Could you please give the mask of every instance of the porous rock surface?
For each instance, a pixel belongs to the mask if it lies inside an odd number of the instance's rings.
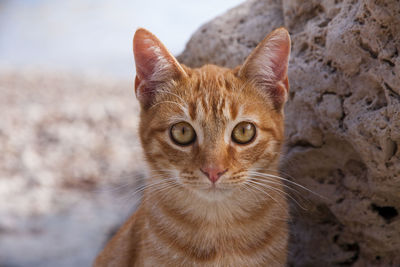
[[[290,266],[400,266],[400,260],[400,42],[400,1],[344,0],[305,1],[297,0],[249,0],[201,27],[188,42],[186,49],[179,57],[180,62],[195,67],[210,63],[231,67],[240,64],[248,54],[265,35],[275,28],[285,26],[292,35],[292,51],[289,70],[290,94],[286,109],[286,148],[281,170],[294,181],[308,188],[322,197],[301,189],[302,198],[312,202],[303,210],[294,202],[292,211],[290,253]]]

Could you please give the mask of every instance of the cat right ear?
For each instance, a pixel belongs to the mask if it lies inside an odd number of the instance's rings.
[[[239,76],[243,77],[255,83],[260,88],[263,93],[266,93],[271,100],[276,110],[281,110],[287,99],[289,87],[287,72],[291,46],[290,36],[287,30],[283,28],[278,28],[272,32],[266,37],[260,43],[247,58],[239,71]]]
[[[136,96],[143,108],[148,108],[152,103],[157,92],[166,82],[173,80],[186,75],[186,74],[182,67],[171,53],[166,48],[157,37],[145,29],[139,28],[134,35],[133,44],[133,50],[136,67],[135,90]]]

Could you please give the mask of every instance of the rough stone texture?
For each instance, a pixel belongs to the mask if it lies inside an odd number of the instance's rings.
[[[210,23],[203,25],[189,41],[185,50],[178,58],[180,61],[189,63],[191,67],[199,67],[207,63],[212,63],[229,67],[234,67],[244,60],[256,45],[273,29],[278,25],[283,25],[282,7],[280,1],[268,1],[267,5],[265,1],[251,0],[246,4],[230,10],[223,16],[216,18]]]
[[[196,32],[179,58],[184,63],[190,66],[199,66],[208,62],[231,67],[240,64],[253,47],[271,30],[282,25],[288,28],[292,37],[292,53],[289,72],[291,86],[289,99],[286,109],[286,154],[282,163],[282,170],[295,181],[305,186],[323,197],[302,190],[303,199],[312,200],[305,211],[293,204],[292,234],[290,264],[294,266],[400,266],[400,55],[400,2],[392,0],[384,1],[360,0],[335,0],[315,1],[288,0],[278,1],[266,0],[262,1],[249,1],[206,24]]]
[[[90,266],[93,259],[112,231],[132,211],[138,198],[133,195],[143,168],[141,150],[137,137],[138,109],[131,83],[111,81],[105,78],[98,77],[92,78],[61,74],[4,71],[0,71],[0,108],[1,112],[0,127],[0,266],[6,267],[27,266],[57,266],[61,267],[80,266]]]

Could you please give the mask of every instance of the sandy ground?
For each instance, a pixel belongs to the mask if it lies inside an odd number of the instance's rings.
[[[111,81],[100,77],[85,78],[64,74],[56,74],[15,71],[0,71],[0,108],[1,112],[0,127],[0,266],[90,266],[93,259],[111,233],[137,205],[139,196],[133,194],[141,179],[144,167],[137,135],[138,107],[130,82]]]

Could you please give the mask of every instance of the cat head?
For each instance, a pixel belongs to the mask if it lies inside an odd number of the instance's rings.
[[[145,29],[138,29],[134,35],[133,45],[136,67],[135,92],[141,106],[140,137],[147,161],[151,169],[153,179],[173,183],[184,190],[194,191],[203,195],[233,192],[261,170],[265,169],[276,170],[279,158],[280,149],[283,139],[283,107],[287,97],[289,88],[287,70],[290,48],[290,38],[288,32],[282,27],[272,32],[255,48],[242,65],[233,70],[212,65],[206,65],[197,69],[191,69],[179,63],[156,37]]]

